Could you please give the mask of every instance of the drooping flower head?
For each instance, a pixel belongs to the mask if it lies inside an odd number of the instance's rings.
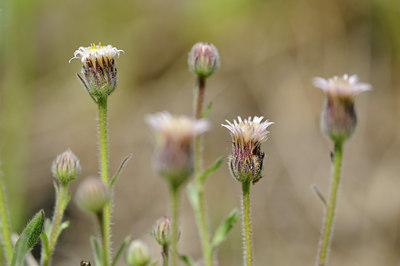
[[[342,142],[348,139],[353,133],[356,127],[357,119],[356,113],[354,107],[354,100],[355,96],[362,92],[367,91],[371,89],[371,85],[366,83],[359,82],[357,75],[348,75],[346,74],[341,77],[335,76],[333,78],[325,79],[317,77],[312,80],[315,87],[319,88],[325,92],[326,96],[321,113],[320,124],[322,132],[334,141]]]
[[[204,119],[195,120],[186,116],[174,116],[167,112],[162,112],[145,117],[147,122],[155,130],[156,142],[156,148],[154,160],[155,169],[160,175],[168,180],[173,186],[178,187],[193,173],[193,162],[192,141],[194,137],[203,133],[209,129],[209,123]]]
[[[57,156],[55,160],[53,161],[51,169],[54,177],[60,180],[61,183],[66,184],[75,179],[79,174],[81,169],[79,160],[78,159],[74,153],[69,149],[68,148],[65,152]]]
[[[188,62],[189,70],[194,73],[194,74],[203,78],[206,78],[210,76],[218,69],[220,64],[218,51],[214,45],[202,42],[199,42],[194,45],[189,53],[188,58]]]
[[[266,121],[262,122],[263,117],[255,116],[253,119],[250,117],[244,120],[238,115],[238,121],[234,120],[232,123],[226,120],[227,124],[223,124],[221,125],[229,130],[232,138],[232,154],[229,159],[229,164],[232,175],[240,182],[247,182],[251,181],[255,183],[262,177],[261,175],[263,160],[265,154],[261,151],[261,144],[266,141],[269,132],[267,129],[273,122]]]
[[[115,66],[115,57],[119,56],[123,50],[118,49],[110,45],[105,46],[92,44],[90,47],[79,47],[74,53],[74,57],[70,59],[81,59],[83,66],[82,65],[81,75],[77,74],[79,78],[82,82],[92,99],[96,101],[111,94],[115,90],[117,83],[117,70]]]

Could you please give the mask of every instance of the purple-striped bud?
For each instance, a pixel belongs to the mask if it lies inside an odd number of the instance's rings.
[[[59,180],[60,180],[60,182],[64,184],[68,183],[76,178],[79,174],[81,169],[80,164],[78,159],[73,152],[69,149],[68,148],[65,152],[57,156],[55,160],[53,161],[51,169],[52,171],[53,176]]]

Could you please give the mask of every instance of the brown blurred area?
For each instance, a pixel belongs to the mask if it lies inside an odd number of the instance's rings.
[[[334,237],[330,257],[330,265],[351,266],[374,266],[399,265],[400,261],[400,94],[399,90],[400,42],[400,2],[394,0],[340,1],[326,0],[247,1],[243,0],[163,1],[99,1],[1,0],[0,11],[0,159],[7,182],[8,203],[13,206],[12,217],[17,232],[39,208],[44,208],[48,218],[52,215],[54,192],[50,166],[54,157],[69,147],[80,158],[83,169],[80,178],[72,183],[72,197],[83,178],[98,173],[96,118],[97,110],[75,75],[80,71],[80,60],[68,61],[79,46],[88,46],[93,42],[113,45],[125,51],[117,61],[119,86],[109,100],[109,140],[111,173],[117,169],[122,158],[129,153],[134,154],[116,184],[113,218],[113,245],[115,249],[126,235],[144,239],[151,247],[154,258],[159,258],[159,248],[148,234],[155,220],[168,212],[166,183],[152,172],[152,142],[151,131],[144,121],[145,114],[166,110],[178,114],[192,114],[192,101],[195,78],[187,69],[187,54],[194,43],[200,41],[212,43],[219,49],[222,67],[207,82],[206,102],[214,102],[209,117],[213,127],[204,137],[204,165],[211,165],[219,155],[228,156],[230,149],[228,131],[220,126],[225,119],[261,115],[274,122],[269,140],[262,146],[266,154],[263,179],[251,188],[255,259],[255,265],[313,265],[316,255],[323,207],[310,188],[315,183],[326,196],[329,188],[331,143],[319,132],[319,114],[324,94],[310,84],[314,76],[329,77],[346,73],[359,75],[361,81],[371,83],[374,90],[358,96],[356,105],[359,121],[355,134],[345,145],[342,183]],[[91,217],[81,211],[72,199],[65,216],[72,224],[62,235],[55,254],[54,265],[78,265],[81,259],[93,260],[89,238],[95,231]],[[207,180],[206,193],[211,226],[213,230],[232,209],[240,207],[240,184],[230,176],[228,168],[224,165]],[[201,251],[193,213],[187,198],[182,195],[180,251],[199,260]],[[242,266],[241,235],[239,222],[219,249],[218,256],[221,266]]]

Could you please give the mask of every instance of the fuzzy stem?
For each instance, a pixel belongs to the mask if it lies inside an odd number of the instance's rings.
[[[12,246],[10,230],[9,220],[6,202],[5,188],[4,187],[3,180],[3,176],[0,172],[0,217],[2,222],[1,223],[1,238],[5,256],[7,262],[7,266],[11,261],[12,257]]]
[[[246,181],[242,182],[242,210],[243,224],[242,228],[243,232],[243,243],[244,261],[244,265],[247,266],[251,266],[253,262],[252,251],[252,233],[251,224],[250,201],[250,183],[249,181]]]
[[[206,266],[212,266],[212,255],[210,245],[210,239],[209,232],[207,224],[206,217],[204,193],[204,184],[199,180],[202,170],[202,149],[201,144],[202,140],[202,136],[195,136],[195,146],[194,150],[195,158],[195,164],[196,188],[198,199],[199,206],[198,207],[198,212],[196,215],[197,223],[202,244],[204,262]],[[196,119],[200,119],[202,116],[205,91],[205,77],[198,77],[194,103],[195,107],[195,113],[194,115]]]
[[[178,252],[177,248],[178,236],[178,219],[179,197],[179,188],[178,188],[172,184],[170,186],[170,193],[171,215],[171,224],[172,228],[171,243],[171,265],[173,266],[177,266],[178,264]]]
[[[335,142],[334,148],[333,171],[331,182],[329,201],[326,210],[325,217],[322,224],[322,229],[320,239],[319,250],[317,259],[316,266],[323,266],[327,265],[328,256],[333,234],[334,219],[338,197],[337,198],[338,193],[342,160],[342,142]]]
[[[163,262],[163,266],[168,266],[168,262],[169,250],[168,251],[169,247],[167,243],[166,245],[162,245],[162,253],[161,251]]]
[[[100,157],[100,167],[101,179],[105,186],[109,188],[108,165],[108,153],[107,130],[107,97],[103,97],[98,99],[98,125],[99,135]],[[110,225],[111,221],[111,202],[105,205],[103,212],[102,225],[101,227],[103,259],[104,263],[102,266],[108,266],[110,263],[111,252],[110,245],[110,238],[111,230]]]

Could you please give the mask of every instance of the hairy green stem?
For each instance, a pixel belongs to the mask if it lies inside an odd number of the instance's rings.
[[[338,197],[338,191],[339,187],[340,175],[342,160],[342,142],[335,142],[334,149],[333,168],[333,172],[331,182],[330,192],[329,199],[325,214],[325,217],[322,224],[322,228],[319,245],[319,250],[317,259],[316,266],[323,266],[327,265],[328,256],[331,242],[332,240],[335,214]]]
[[[166,244],[167,245],[163,245],[162,248],[162,252],[163,266],[168,266],[169,249],[169,248],[170,247]]]
[[[196,190],[198,198],[198,210],[196,214],[197,223],[202,244],[203,256],[204,262],[206,266],[212,266],[212,254],[210,246],[210,241],[209,230],[207,224],[205,205],[206,205],[204,197],[204,185],[200,179],[202,171],[202,148],[201,144],[202,140],[202,136],[196,136],[195,139],[194,156],[195,154],[195,162]],[[205,77],[198,77],[194,103],[195,107],[195,113],[194,115],[196,119],[200,119],[202,116],[205,91]]]
[[[12,244],[11,240],[10,227],[8,214],[6,202],[5,187],[4,189],[3,176],[1,172],[0,175],[0,215],[1,221],[0,226],[1,224],[1,239],[7,264],[7,265],[11,262],[12,256]]]
[[[50,235],[48,237],[48,248],[47,252],[44,251],[42,252],[41,263],[42,266],[46,266],[50,265],[51,257],[52,253],[57,241],[59,229],[60,224],[61,224],[64,213],[66,206],[66,202],[68,199],[68,183],[60,185],[57,196],[55,209],[54,212],[50,231]]]
[[[246,181],[242,182],[242,211],[243,223],[242,227],[243,233],[243,243],[244,261],[244,265],[246,266],[250,266],[253,264],[252,247],[252,233],[251,224],[250,201],[250,183],[249,181]]]
[[[170,184],[170,189],[171,219],[172,234],[171,237],[171,265],[173,266],[177,266],[178,264],[178,255],[177,244],[179,235],[178,226],[178,221],[179,199],[179,188],[178,188],[172,184]]]
[[[100,156],[100,167],[101,179],[105,186],[109,188],[108,157],[108,152],[107,129],[107,97],[103,97],[98,99],[98,126],[99,134]],[[102,240],[103,262],[104,262],[103,266],[107,266],[110,264],[111,250],[110,246],[111,222],[111,203],[107,203],[103,210],[102,224],[101,229]]]

